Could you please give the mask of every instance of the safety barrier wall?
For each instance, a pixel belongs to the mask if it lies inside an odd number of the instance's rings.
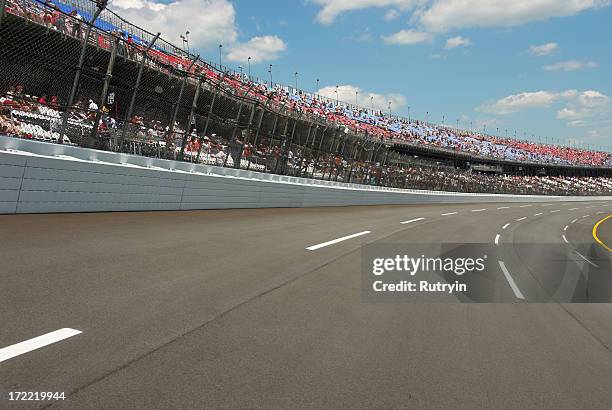
[[[0,136],[0,214],[21,213],[130,211],[286,207],[307,207],[430,203],[574,201],[612,200],[612,197],[557,197],[471,194],[393,189],[308,179],[157,159],[12,138]]]

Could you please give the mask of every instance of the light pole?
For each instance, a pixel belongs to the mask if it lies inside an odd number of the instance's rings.
[[[356,108],[358,108],[359,103],[358,101],[359,91],[357,91],[355,92],[356,96]]]
[[[336,86],[335,88],[336,100],[336,106],[340,105],[339,104],[338,89],[340,87]]]
[[[295,78],[295,88],[296,92],[298,88],[298,80],[297,80],[299,72],[298,74],[297,70],[294,74]]]
[[[242,66],[238,66],[238,67],[240,71],[241,77],[241,81],[243,78],[243,68]]]
[[[390,100],[388,103],[389,114],[389,118],[391,118],[391,104],[392,104]]]
[[[445,115],[443,115],[442,121],[442,125],[444,129],[445,123]]]
[[[373,96],[370,96],[371,104],[371,109],[373,115],[374,113],[374,106],[373,102],[374,98]]]
[[[426,115],[426,121],[428,125],[429,123],[429,113],[427,110]]]
[[[411,107],[410,106],[406,107],[408,108],[408,121],[410,122],[411,119],[410,114]]]
[[[221,44],[220,43],[218,47],[219,49],[219,68],[222,72],[222,51],[223,45]]]
[[[456,122],[457,126],[456,129],[458,132],[459,128],[459,121],[461,120],[457,119]]]
[[[272,70],[273,65],[271,64],[269,65],[269,69],[268,71],[270,75],[270,89],[274,88],[273,87]]]
[[[316,89],[317,99],[320,99],[319,92],[319,83],[320,81],[317,77],[316,82]]]
[[[252,57],[249,56],[247,60],[248,66],[248,75],[250,81],[251,73],[251,61]]]

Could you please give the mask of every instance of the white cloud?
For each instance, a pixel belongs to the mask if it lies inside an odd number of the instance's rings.
[[[134,24],[144,27],[153,32],[161,32],[163,38],[180,47],[183,43],[179,36],[189,30],[190,46],[204,49],[213,47],[220,43],[229,44],[234,43],[239,36],[235,22],[235,10],[233,4],[227,0],[178,0],[168,3],[158,1],[140,0],[111,0],[110,7],[124,18]]]
[[[269,36],[262,36],[254,37],[245,43],[237,44],[231,47],[227,57],[228,60],[234,62],[246,62],[249,56],[254,64],[276,60],[281,52],[286,50],[287,46],[283,40],[276,36]]]
[[[545,66],[544,69],[547,71],[574,71],[587,68],[597,68],[598,66],[596,62],[590,61],[578,61],[574,60],[561,62]]]
[[[529,48],[529,52],[533,55],[538,56],[547,56],[552,54],[556,52],[560,49],[559,45],[556,43],[550,42],[552,43],[548,43],[540,45],[533,45]]]
[[[515,0],[511,1],[505,0],[433,0],[430,6],[419,10],[414,17],[427,31],[436,32],[444,32],[467,27],[507,27],[516,26],[535,21],[541,21],[556,17],[570,16],[586,10],[610,5],[611,0]]]
[[[393,34],[389,36],[382,36],[383,40],[386,44],[405,45],[417,44],[425,42],[432,42],[434,38],[432,34],[425,32],[418,31],[410,29],[411,30],[402,30]]]
[[[358,87],[350,85],[342,85],[338,87],[338,92],[337,96],[338,100],[353,104],[356,99],[356,92],[359,92],[359,106],[369,109],[373,105],[374,109],[386,111],[388,110],[388,103],[391,102],[392,106],[392,111],[396,112],[401,110],[407,106],[407,101],[405,97],[399,94],[383,94],[367,92]],[[323,87],[317,93],[332,100],[336,99],[336,86]]]
[[[447,39],[445,48],[447,49],[451,49],[459,47],[466,47],[472,45],[472,43],[470,39],[459,36]]]
[[[399,17],[400,16],[400,12],[396,9],[390,9],[385,13],[384,18],[384,19],[388,21],[393,20]]]
[[[560,93],[547,91],[527,92],[511,95],[490,104],[484,104],[475,110],[482,112],[499,115],[506,115],[518,112],[522,110],[536,108],[549,107],[554,103],[560,100],[575,98],[577,95],[577,90],[570,90]]]
[[[384,8],[389,7],[396,7],[402,10],[404,10],[414,6],[418,3],[421,3],[425,0],[310,0],[314,3],[323,7],[322,8],[317,15],[316,20],[323,24],[330,24],[341,14],[349,11],[369,8],[374,7]]]
[[[605,113],[609,113],[612,107],[610,97],[597,91],[589,90],[581,93],[564,108],[557,112],[557,118],[569,121],[568,125],[579,123],[582,120],[594,117]]]

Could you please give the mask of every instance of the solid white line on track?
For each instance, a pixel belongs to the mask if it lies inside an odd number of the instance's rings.
[[[456,215],[459,213],[457,212],[450,212],[452,213],[447,213],[441,214],[441,216],[445,216]]]
[[[508,227],[512,224],[508,223],[506,224],[501,228],[504,230],[508,228]]]
[[[592,266],[596,268],[599,268],[599,266],[595,264],[588,259],[580,253],[577,251],[575,251],[575,253]]]
[[[369,234],[372,232],[370,231],[364,231],[359,233],[332,240],[327,242],[316,245],[311,246],[306,248],[307,250],[312,251],[316,250],[341,242],[358,237]]]
[[[537,213],[533,215],[535,216],[535,217],[543,215],[543,213]]]
[[[472,210],[472,212],[482,212],[488,210],[486,209],[475,209],[477,210]]]
[[[404,225],[425,220],[425,218],[417,218],[415,219],[410,220],[402,222],[401,223],[401,224],[405,224]]]
[[[500,234],[497,234],[495,238],[495,245],[499,245],[500,240],[501,236]]]
[[[566,235],[562,235],[562,237],[565,243],[569,243],[568,239],[567,239]]]
[[[69,328],[63,328],[13,345],[0,349],[0,362],[2,362],[37,349],[41,348],[60,341],[77,335],[82,333],[81,331]]]
[[[527,219],[527,217],[523,217],[518,219],[515,221],[519,222]]]
[[[505,277],[513,291],[516,297],[516,298],[524,300],[525,298],[515,282],[503,261],[498,261],[500,267]]]

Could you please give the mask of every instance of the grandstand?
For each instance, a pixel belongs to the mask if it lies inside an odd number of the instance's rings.
[[[612,193],[612,154],[602,152],[528,142],[471,132],[388,115],[285,86],[270,84],[207,62],[180,49],[87,0],[80,0],[72,5],[34,0],[8,0],[0,32],[0,134],[148,156],[328,180],[393,187],[468,192],[563,195],[599,195]],[[100,14],[91,27],[90,22],[98,10]],[[80,55],[85,43],[85,53],[81,65]]]

